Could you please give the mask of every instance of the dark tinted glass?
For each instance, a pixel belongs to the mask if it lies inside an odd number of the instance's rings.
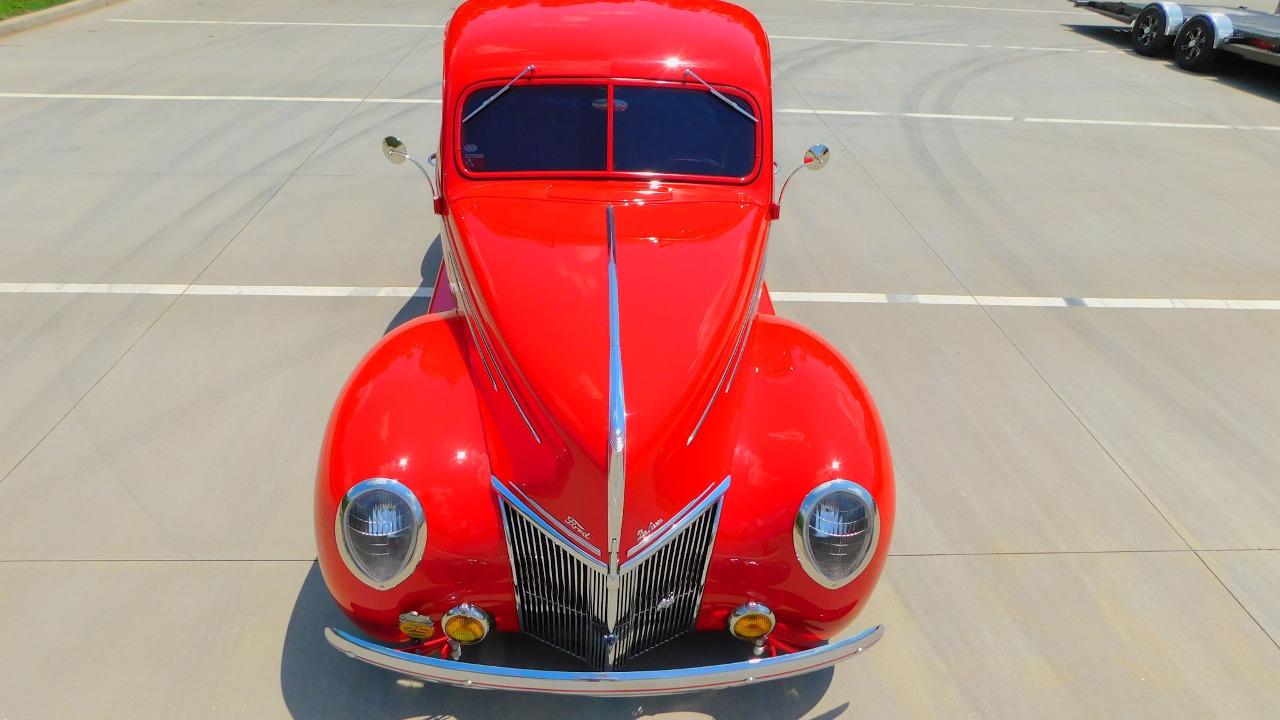
[[[831,580],[842,580],[858,568],[871,548],[872,528],[869,509],[862,499],[851,493],[838,491],[825,496],[811,513],[806,529],[807,537],[813,560],[823,574]]]
[[[578,86],[529,85],[511,88],[478,114],[462,125],[463,158],[465,167],[472,172],[555,171],[602,171],[606,169],[607,133],[607,88],[600,86]],[[471,94],[463,105],[464,118],[500,89],[486,88]]]
[[[380,582],[387,582],[401,571],[412,554],[416,538],[416,526],[412,510],[406,502],[393,492],[382,489],[374,489],[357,496],[347,508],[345,534],[347,547],[357,565],[370,577]]]
[[[749,175],[755,164],[756,123],[705,90],[670,88],[617,86],[615,90],[615,170],[732,177]],[[744,99],[730,95],[745,111],[752,112],[751,105]]]

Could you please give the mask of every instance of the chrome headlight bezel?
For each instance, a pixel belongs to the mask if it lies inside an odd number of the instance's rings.
[[[336,545],[342,559],[351,574],[367,585],[379,590],[388,590],[400,584],[416,570],[424,555],[427,536],[427,530],[424,512],[419,501],[411,490],[396,480],[388,478],[370,478],[353,485],[344,495],[338,505],[334,524]],[[389,491],[406,503],[410,511],[412,528],[414,535],[410,553],[400,570],[393,576],[384,581],[369,576],[353,558],[346,539],[347,516],[354,500],[372,490]]]
[[[878,508],[872,495],[861,485],[845,479],[835,479],[818,485],[809,492],[800,505],[793,527],[793,540],[797,558],[801,566],[814,581],[828,589],[838,589],[853,581],[865,570],[873,558],[878,546],[880,530],[880,520]],[[823,572],[815,559],[809,543],[807,530],[812,514],[824,498],[837,491],[852,494],[866,505],[870,527],[870,538],[865,555],[849,574],[833,580]]]

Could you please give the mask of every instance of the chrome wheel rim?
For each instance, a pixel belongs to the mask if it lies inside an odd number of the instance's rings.
[[[1138,41],[1140,45],[1147,46],[1153,43],[1156,35],[1158,22],[1153,15],[1148,15],[1145,21],[1138,27]]]
[[[1188,60],[1193,60],[1197,58],[1201,55],[1205,41],[1205,33],[1201,28],[1197,27],[1188,31],[1185,43],[1183,47],[1184,55]]]

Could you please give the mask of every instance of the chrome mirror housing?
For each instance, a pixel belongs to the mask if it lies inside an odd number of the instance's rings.
[[[443,202],[434,182],[430,171],[408,152],[406,145],[397,136],[386,136],[382,142],[382,153],[392,164],[401,165],[407,160],[414,165],[428,182],[432,194],[434,211],[438,214],[443,214]],[[436,153],[428,156],[428,163],[433,166],[436,164]]]
[[[820,170],[826,166],[830,158],[830,149],[824,144],[819,143],[810,146],[803,156],[802,164],[790,172],[783,183],[776,202],[772,204],[770,214],[771,219],[776,220],[780,217],[781,205],[787,186],[794,177],[802,168],[814,171]],[[775,173],[777,167],[775,161]]]
[[[828,163],[830,155],[830,149],[824,144],[815,144],[808,149],[805,154],[803,160],[803,167],[809,170],[814,171],[821,170]]]
[[[403,142],[398,138],[394,136],[386,136],[382,142],[382,151],[385,157],[393,164],[402,164],[409,156],[407,148]]]

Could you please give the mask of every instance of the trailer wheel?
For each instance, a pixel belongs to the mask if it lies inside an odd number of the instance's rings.
[[[1175,40],[1175,62],[1182,68],[1189,71],[1200,72],[1208,69],[1222,52],[1214,46],[1215,32],[1211,23],[1203,17],[1198,17],[1184,24]]]
[[[1172,44],[1172,39],[1166,33],[1167,20],[1162,9],[1154,4],[1143,9],[1136,18],[1133,24],[1131,37],[1133,49],[1139,54],[1146,56],[1156,56],[1165,52]]]

